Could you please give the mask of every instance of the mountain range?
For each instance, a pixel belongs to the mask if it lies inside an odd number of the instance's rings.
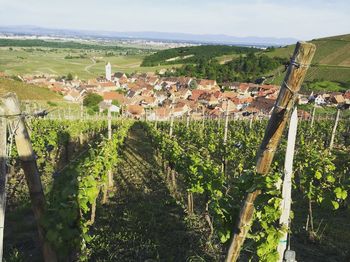
[[[262,37],[254,36],[240,37],[221,34],[194,34],[182,33],[160,32],[147,31],[137,32],[126,32],[108,31],[86,30],[64,29],[56,29],[33,26],[0,26],[0,34],[11,35],[45,36],[60,37],[88,38],[117,39],[143,40],[166,41],[204,43],[237,45],[276,46],[282,46],[295,43],[298,39],[290,38]]]

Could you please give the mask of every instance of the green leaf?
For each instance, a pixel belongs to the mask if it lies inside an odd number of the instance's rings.
[[[347,195],[347,191],[339,187],[338,187],[334,190],[334,194],[335,193],[337,198],[340,199],[344,200],[346,199],[348,194]]]
[[[322,178],[322,174],[318,171],[316,171],[315,174],[315,178],[319,180]]]
[[[335,209],[335,210],[339,208],[339,203],[335,201],[331,201],[334,209]]]

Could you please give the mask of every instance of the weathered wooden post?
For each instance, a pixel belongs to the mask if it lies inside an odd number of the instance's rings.
[[[227,145],[228,127],[229,118],[228,109],[228,100],[227,98],[226,103],[225,118],[224,135],[223,139],[224,155],[222,157],[222,171],[226,176],[226,170],[227,162],[226,157],[227,149]]]
[[[186,118],[186,128],[189,128],[190,122],[190,113],[191,112],[187,111]]]
[[[173,110],[171,110],[170,119],[170,123],[169,136],[172,137],[173,133],[173,127],[174,121]]]
[[[111,140],[112,136],[112,126],[111,124],[112,120],[111,113],[111,109],[109,106],[107,115],[108,121],[108,139]]]
[[[335,124],[334,124],[331,136],[330,144],[329,147],[331,151],[333,148],[334,142],[336,131],[338,125],[340,114],[340,109],[338,109],[337,112],[335,120]]]
[[[202,111],[202,129],[204,132],[205,124],[205,108],[203,104]]]
[[[291,206],[292,201],[291,198],[292,184],[293,164],[295,144],[297,129],[298,121],[297,108],[296,106],[292,114],[289,126],[287,147],[285,157],[284,178],[282,188],[281,214],[279,222],[281,226],[283,226],[286,230],[283,235],[280,239],[277,249],[279,256],[279,261],[282,262],[284,257],[284,253],[287,247],[289,223]]]
[[[4,225],[5,220],[6,200],[6,194],[7,172],[6,161],[7,159],[7,154],[6,147],[7,149],[6,130],[6,118],[2,116],[6,115],[5,114],[5,110],[0,105],[0,161],[0,262],[2,261],[3,253],[3,247]]]
[[[26,179],[30,195],[33,211],[37,224],[39,236],[39,241],[42,247],[43,257],[45,261],[57,261],[57,257],[49,242],[45,238],[45,231],[40,222],[44,215],[46,202],[45,199],[39,173],[37,166],[36,159],[27,129],[24,118],[21,113],[19,102],[16,95],[12,93],[5,95],[2,99],[7,115],[16,116],[16,119],[10,124],[16,125],[15,140],[19,157]]]
[[[268,174],[278,143],[279,144],[282,134],[290,115],[290,111],[294,104],[297,97],[296,96],[305,77],[308,68],[314,55],[316,48],[314,44],[302,42],[298,42],[297,44],[286,75],[281,87],[279,95],[277,99],[270,119],[266,128],[264,137],[257,155],[257,159],[256,170],[257,174],[264,175]],[[254,209],[254,201],[261,192],[260,190],[255,190],[255,191],[248,193],[241,209],[240,213],[233,237],[226,259],[226,261],[237,261],[241,249],[251,225]]]
[[[81,101],[80,106],[80,118],[83,119],[84,115],[84,110],[83,101]]]
[[[315,104],[312,111],[312,115],[311,122],[310,126],[313,127],[315,117],[315,113],[316,109]]]

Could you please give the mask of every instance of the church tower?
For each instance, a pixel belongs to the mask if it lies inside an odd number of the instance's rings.
[[[105,76],[108,81],[111,81],[111,66],[110,62],[108,62],[105,67],[105,72],[106,76]]]

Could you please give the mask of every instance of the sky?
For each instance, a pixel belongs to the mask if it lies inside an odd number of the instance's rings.
[[[308,40],[321,37],[350,33],[350,0],[344,0],[209,0],[96,0],[0,0],[0,26],[25,25],[31,25],[49,28],[66,29],[84,29],[122,32],[139,31],[174,32],[200,34],[224,34],[233,36],[290,37],[302,40]]]

